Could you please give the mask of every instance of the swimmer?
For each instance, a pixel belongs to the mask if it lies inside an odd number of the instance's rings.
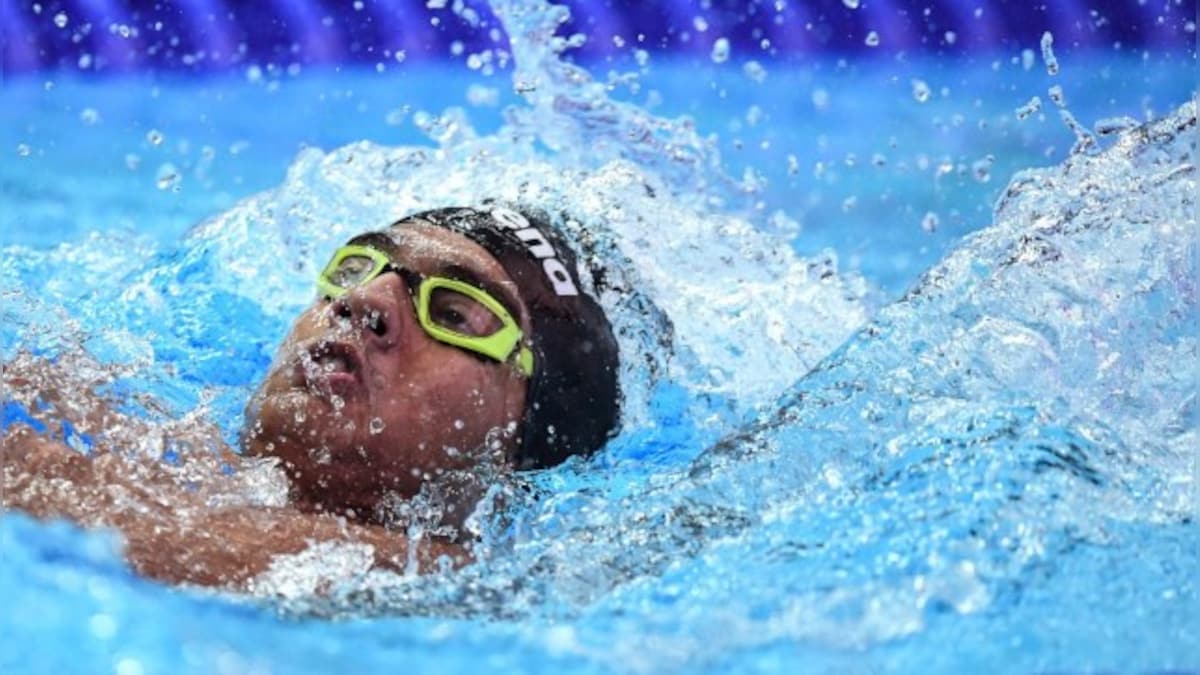
[[[2,453],[4,506],[44,518],[65,518],[86,527],[111,527],[123,533],[126,557],[139,573],[159,580],[245,590],[281,555],[295,554],[322,542],[369,544],[375,567],[402,571],[470,560],[470,537],[463,524],[491,485],[517,471],[549,467],[599,449],[613,433],[619,420],[618,353],[610,322],[579,280],[576,256],[542,215],[488,204],[479,208],[448,208],[415,214],[381,230],[355,236],[335,252],[317,279],[317,300],[298,317],[246,411],[240,454],[220,450],[226,468],[184,482],[163,463],[128,460],[116,451],[76,452],[63,441],[35,431],[36,415],[21,423],[6,422]],[[200,482],[225,480],[247,461],[244,457],[273,458],[286,475],[288,499],[283,505],[212,504]],[[439,504],[440,518],[415,541],[409,540],[404,505],[419,495]],[[29,387],[31,375],[6,363],[5,388]],[[102,430],[115,419],[110,411],[74,423]],[[39,390],[39,405],[68,409],[57,392]]]

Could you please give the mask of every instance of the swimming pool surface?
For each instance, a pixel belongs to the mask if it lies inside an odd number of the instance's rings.
[[[310,300],[316,264],[346,237],[411,210],[499,196],[570,211],[600,243],[600,256],[629,292],[603,297],[624,337],[625,429],[599,456],[529,477],[541,498],[518,501],[507,520],[482,518],[482,560],[462,570],[420,578],[358,570],[349,551],[330,550],[239,597],[149,583],[125,569],[117,537],[6,513],[0,519],[0,672],[232,673],[413,672],[1148,672],[1200,670],[1197,257],[1195,54],[1058,49],[1059,73],[1050,74],[1039,48],[963,58],[831,56],[747,65],[746,60],[641,58],[571,67],[544,37],[555,11],[540,3],[497,2],[517,64],[488,77],[461,65],[255,71],[197,77],[26,75],[5,79],[0,113],[0,359],[28,350],[69,364],[163,433],[209,418],[235,443],[242,407],[294,314]],[[130,441],[130,452],[155,462],[171,444],[151,436]],[[321,579],[335,582],[328,594],[306,593]]]

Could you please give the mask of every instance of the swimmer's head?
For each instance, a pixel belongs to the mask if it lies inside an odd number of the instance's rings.
[[[427,483],[455,473],[550,467],[573,455],[593,453],[607,441],[618,421],[617,346],[607,317],[579,280],[575,255],[544,217],[499,206],[441,209],[412,215],[385,229],[353,238],[324,270],[319,300],[300,316],[248,410],[244,442],[247,452],[278,457],[291,477],[298,499],[318,509],[349,510],[367,518],[389,497],[412,497]]]

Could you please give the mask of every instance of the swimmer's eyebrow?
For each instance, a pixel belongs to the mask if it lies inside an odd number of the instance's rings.
[[[386,252],[396,250],[397,244],[394,239],[384,232],[367,232],[353,237],[347,243],[347,245],[372,245],[376,248],[382,249]]]
[[[520,319],[522,315],[519,310],[521,306],[509,288],[494,280],[488,278],[472,268],[457,263],[446,263],[439,268],[437,275],[447,277],[470,284],[483,290],[498,300],[509,312],[515,318]]]

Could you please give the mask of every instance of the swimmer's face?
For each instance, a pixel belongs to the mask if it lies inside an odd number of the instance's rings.
[[[505,469],[514,450],[525,403],[527,380],[511,363],[500,363],[433,339],[419,325],[407,284],[400,274],[386,273],[334,300],[320,298],[299,317],[248,410],[244,440],[248,453],[279,457],[292,480],[298,499],[320,509],[342,512],[351,508],[361,517],[369,517],[383,499],[413,497],[425,481],[477,468],[482,463]],[[510,308],[527,336],[530,328],[528,313],[511,278],[485,249],[458,234],[426,224],[408,224],[390,231],[398,249],[396,264],[426,276],[443,275],[448,267],[462,268],[492,288],[495,297]]]

